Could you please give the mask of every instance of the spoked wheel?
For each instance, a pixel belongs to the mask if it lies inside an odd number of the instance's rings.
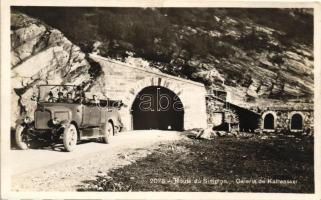
[[[75,126],[76,125],[71,124],[65,128],[63,135],[63,143],[66,151],[70,152],[74,150],[76,145],[77,145],[77,138],[78,140],[77,130]]]
[[[114,132],[114,128],[112,123],[111,122],[107,122],[103,127],[103,131],[104,133],[103,138],[103,142],[107,144],[110,143],[112,136],[113,138]]]
[[[16,127],[15,138],[17,147],[22,150],[26,150],[29,149],[29,144],[28,131],[26,127],[21,125],[19,125]]]

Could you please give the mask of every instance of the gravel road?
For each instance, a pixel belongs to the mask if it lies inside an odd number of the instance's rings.
[[[48,148],[44,149],[33,149],[25,151],[15,150],[11,150],[10,155],[10,165],[12,177],[12,191],[75,191],[82,182],[86,180],[93,180],[99,173],[106,173],[110,170],[116,168],[129,164],[140,158],[150,154],[158,145],[175,141],[183,138],[178,132],[168,131],[149,130],[147,131],[134,131],[123,133],[113,137],[111,144],[106,144],[95,142],[89,142],[78,144],[76,149],[72,152],[63,152],[59,146],[54,149]]]

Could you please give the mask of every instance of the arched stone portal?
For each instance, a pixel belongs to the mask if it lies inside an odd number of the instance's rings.
[[[134,130],[152,129],[167,130],[175,130],[180,131],[184,129],[184,108],[182,103],[179,97],[172,91],[164,87],[158,86],[150,86],[146,87],[139,92],[134,101],[131,109],[132,113],[132,125]]]
[[[303,118],[301,114],[297,113],[296,113],[294,114],[293,114],[291,118],[291,122],[290,126],[291,130],[302,130],[303,128]]]
[[[206,101],[205,103],[206,90],[203,84],[189,80],[166,74],[148,68],[144,68],[114,60],[91,54],[90,57],[96,62],[100,64],[104,73],[104,78],[100,79],[103,81],[96,90],[104,88],[105,96],[117,100],[122,100],[123,104],[122,108],[119,110],[124,127],[125,130],[133,130],[133,114],[132,108],[139,93],[148,87],[161,87],[169,90],[176,95],[184,106],[184,114],[182,118],[183,122],[183,128],[184,130],[196,128],[206,128],[207,126]],[[96,89],[92,87],[92,92]]]
[[[263,119],[263,129],[266,130],[270,130],[270,131],[275,129],[276,123],[276,114],[273,112],[268,112],[264,113],[262,117]]]

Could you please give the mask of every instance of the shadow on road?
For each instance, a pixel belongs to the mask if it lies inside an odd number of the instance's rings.
[[[54,143],[50,140],[45,138],[40,138],[36,139],[33,139],[30,143],[29,149],[40,149],[44,150],[53,151],[65,152],[64,146],[62,141],[61,139],[58,143]],[[11,150],[19,150],[19,149],[16,144],[15,139],[15,130],[13,129],[11,129],[10,146]],[[77,145],[88,144],[86,143],[95,142],[99,142],[100,144],[100,141],[96,139],[89,139],[87,140],[82,140],[77,142]]]

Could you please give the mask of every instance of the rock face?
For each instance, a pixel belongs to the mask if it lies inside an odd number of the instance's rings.
[[[88,8],[78,9],[51,8],[43,12],[42,8],[24,8],[23,11],[38,17],[67,34],[74,43],[81,45],[83,49],[89,52],[93,51],[103,56],[126,60],[129,54],[148,60],[150,66],[158,69],[163,72],[205,83],[209,90],[213,88],[226,88],[233,95],[229,98],[236,103],[251,103],[259,105],[261,101],[266,99],[285,100],[296,98],[303,101],[313,100],[313,10],[309,9],[220,9],[208,8],[190,9],[170,8],[166,9],[112,8]]]
[[[37,95],[37,89],[36,85],[43,84],[73,84],[77,85],[83,83],[89,86],[99,79],[99,73],[92,73],[93,66],[87,61],[86,56],[79,48],[71,42],[59,31],[50,27],[38,20],[29,17],[23,13],[14,12],[11,16],[11,71],[12,89],[11,93],[12,97],[12,111],[11,126],[15,127],[15,121],[22,116],[28,115],[33,119],[33,112],[36,106],[34,99]]]

